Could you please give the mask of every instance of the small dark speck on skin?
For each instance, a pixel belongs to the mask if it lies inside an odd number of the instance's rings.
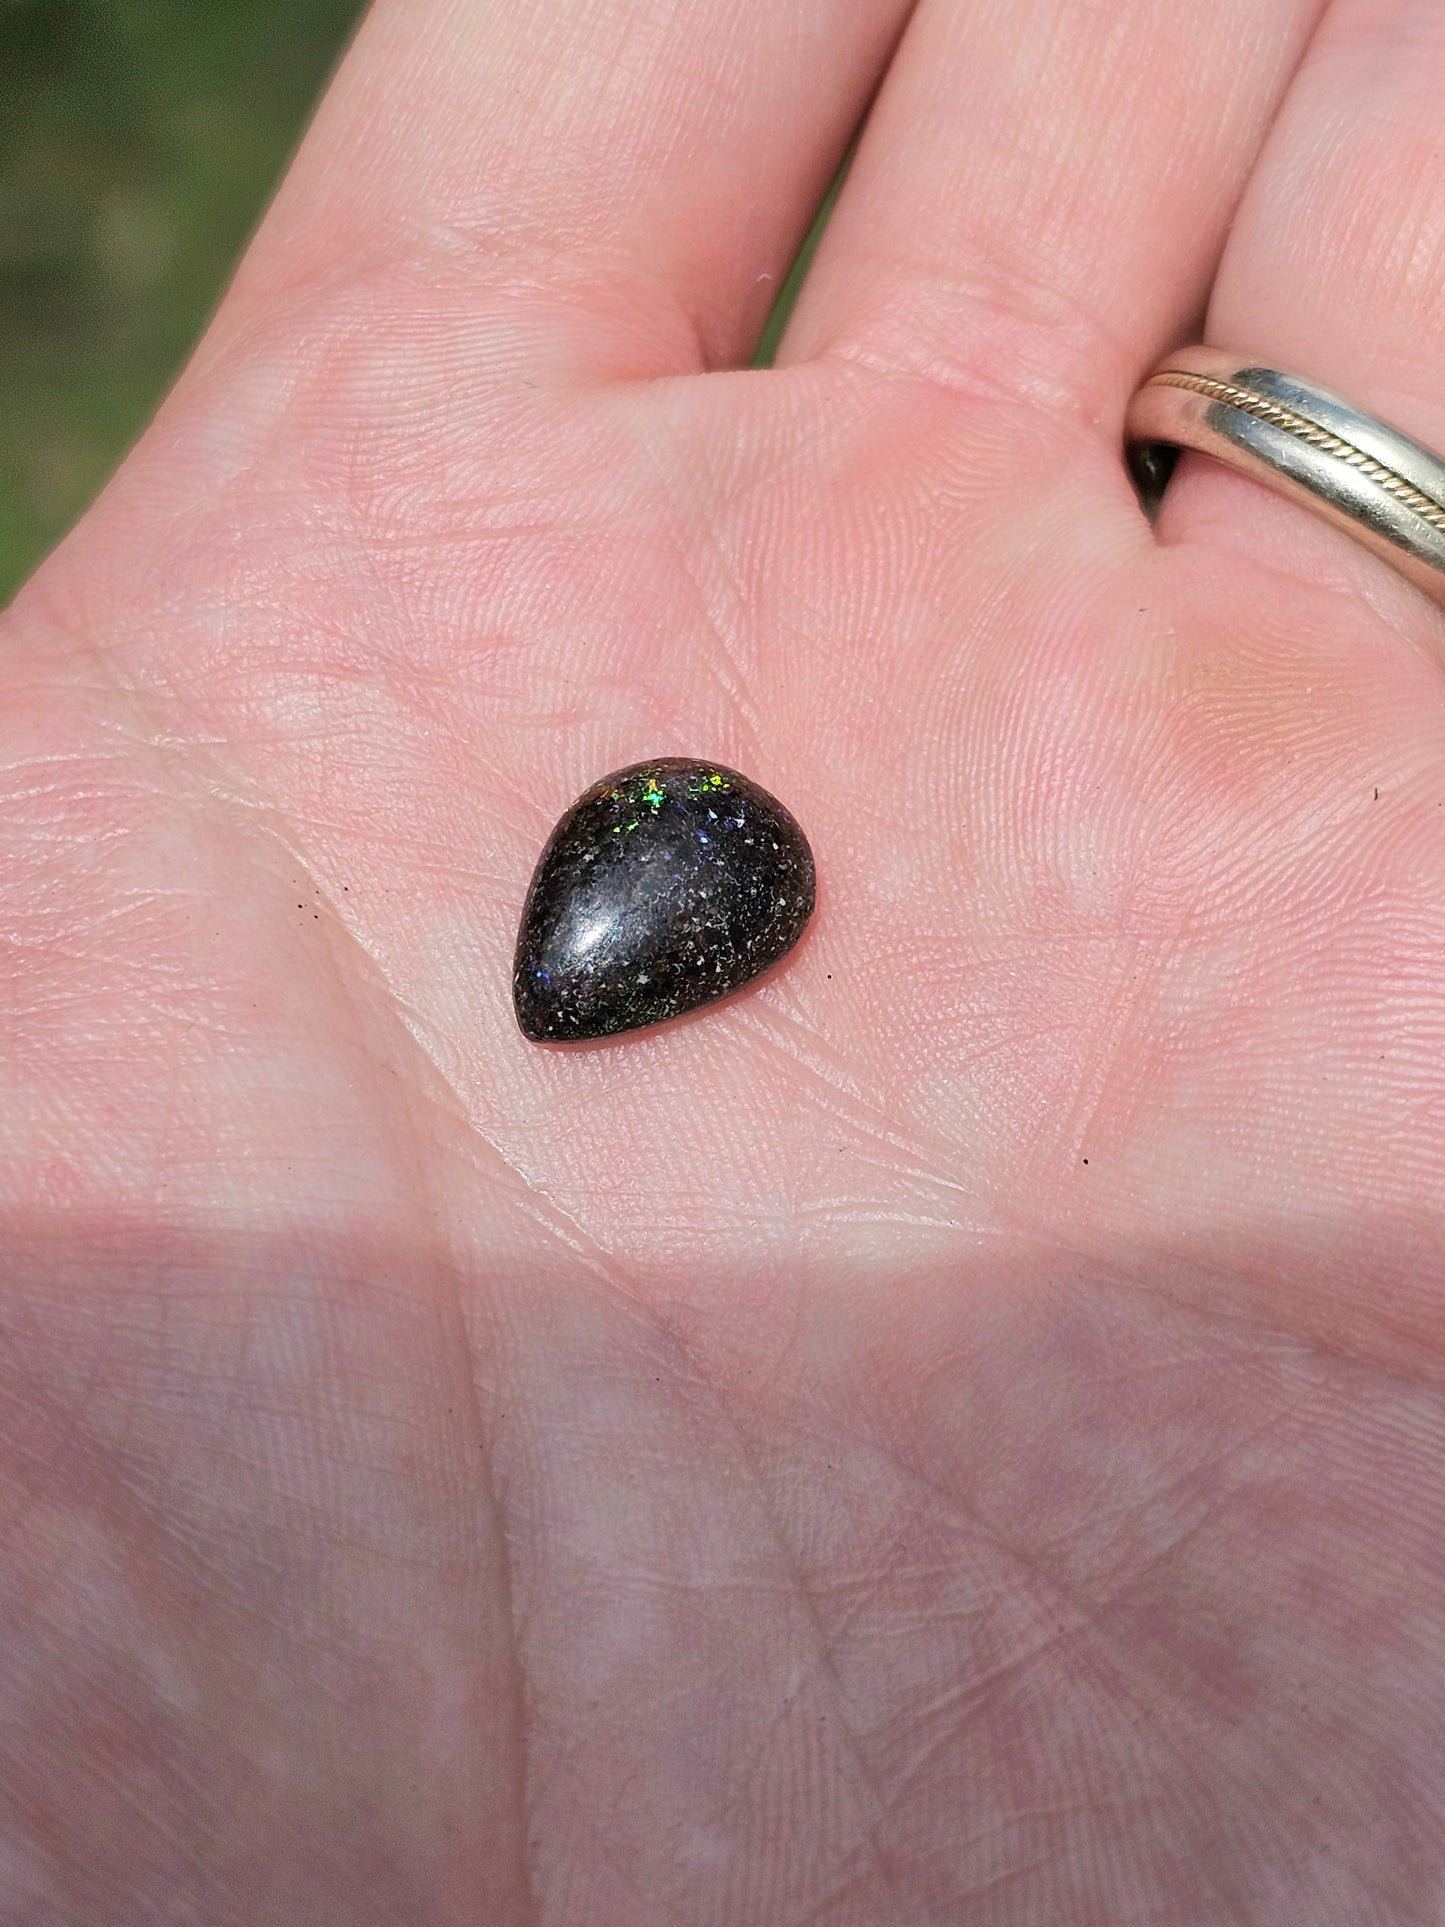
[[[1090,1161],[1085,1157],[1082,1161],[1086,1167]]]
[[[1373,800],[1379,800],[1379,790],[1376,786],[1373,793]]]

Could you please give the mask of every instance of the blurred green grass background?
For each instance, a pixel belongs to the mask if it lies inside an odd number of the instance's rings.
[[[363,10],[366,0],[0,0],[0,607],[82,512],[144,426],[199,334],[294,147],[312,105]],[[783,284],[754,360],[769,361],[844,172],[841,168],[798,261]]]
[[[294,145],[313,101],[361,11],[359,0],[0,0],[0,606],[78,515],[140,431],[197,336]]]

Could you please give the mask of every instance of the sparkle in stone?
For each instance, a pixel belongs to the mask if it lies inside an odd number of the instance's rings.
[[[664,1021],[729,994],[780,960],[798,940],[814,905],[814,870],[806,838],[789,812],[763,789],[735,772],[682,759],[662,759],[613,773],[592,786],[559,822],[539,860],[524,908],[514,971],[514,998],[520,1029],[532,1040],[554,1042],[593,1040]]]

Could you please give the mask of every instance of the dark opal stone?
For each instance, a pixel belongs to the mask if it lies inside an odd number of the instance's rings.
[[[530,1040],[556,1042],[595,1039],[665,1021],[733,992],[783,957],[797,941],[815,904],[814,868],[807,840],[791,814],[768,793],[739,773],[713,764],[664,758],[630,767],[596,782],[567,812],[549,839],[534,873],[522,918],[514,970],[514,1000],[521,1029]]]

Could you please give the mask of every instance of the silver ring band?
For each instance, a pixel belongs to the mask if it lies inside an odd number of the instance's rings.
[[[1135,394],[1125,428],[1129,441],[1193,448],[1243,471],[1316,510],[1383,557],[1436,600],[1445,605],[1445,461],[1420,444],[1313,383],[1227,351],[1195,346],[1170,355]]]

